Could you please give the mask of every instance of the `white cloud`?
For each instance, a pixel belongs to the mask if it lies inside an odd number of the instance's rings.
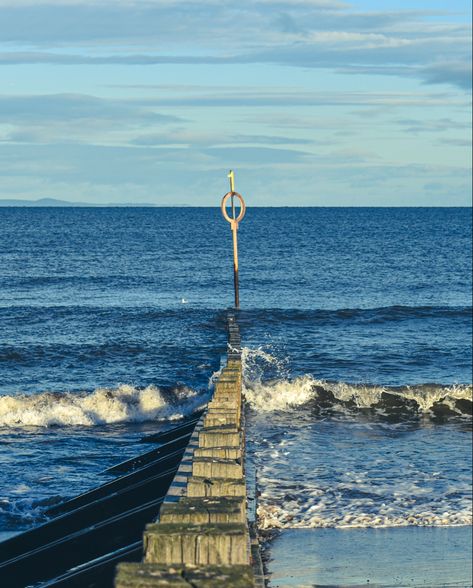
[[[464,161],[464,139],[458,124],[467,118],[465,106],[471,85],[470,26],[461,16],[429,11],[384,9],[382,2],[369,12],[352,3],[321,0],[133,0],[0,0],[0,63],[3,75],[29,95],[0,97],[0,161],[6,178],[1,190],[19,190],[34,197],[61,195],[60,190],[84,199],[118,196],[122,186],[130,186],[143,199],[153,199],[156,187],[183,199],[189,182],[195,180],[206,199],[214,184],[212,178],[232,166],[244,169],[251,186],[279,196],[282,203],[297,192],[300,204],[311,202],[310,187],[316,183],[321,193],[335,197],[334,204],[366,192],[365,205],[381,193],[394,200],[401,193],[420,194],[417,201],[424,203],[429,185],[448,187],[434,192],[444,198],[468,184],[466,169],[451,162]],[[88,93],[123,96],[121,100],[88,95]],[[57,93],[40,95],[38,88]],[[262,175],[273,178],[266,187]],[[155,84],[142,84],[148,78]]]
[[[404,10],[380,10],[368,12],[356,9],[354,4],[312,0],[276,0],[242,1],[237,5],[229,0],[136,0],[0,0],[0,39],[16,52],[2,54],[2,63],[73,63],[96,64],[119,63],[124,64],[189,63],[282,63],[293,66],[340,67],[346,65],[415,64],[419,67],[427,67],[436,62],[468,61],[471,27],[466,23],[448,23],[448,15],[442,15],[444,22],[429,19],[435,13]],[[79,53],[43,53],[43,49],[50,46],[77,48]],[[115,51],[107,53],[103,50],[112,44]],[[25,21],[35,25],[25,27]]]

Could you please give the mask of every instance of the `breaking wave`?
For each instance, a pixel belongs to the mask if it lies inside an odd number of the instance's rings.
[[[333,382],[317,379],[310,375],[299,376],[291,379],[287,374],[285,362],[278,359],[262,349],[245,349],[243,351],[244,379],[244,394],[247,401],[254,410],[267,412],[278,411],[309,405],[317,412],[332,411],[339,412],[373,410],[380,413],[391,414],[396,413],[409,415],[452,416],[468,417],[472,415],[473,385],[460,385],[424,384],[394,387]],[[274,377],[266,380],[268,374]]]
[[[347,411],[372,409],[382,413],[405,413],[440,416],[470,416],[472,412],[472,385],[458,385],[446,386],[431,384],[401,387],[385,387],[362,385],[356,385],[339,382],[332,383],[314,379],[311,375],[307,375],[290,380],[275,381],[266,383],[246,384],[244,390],[245,398],[253,408],[259,411],[275,411],[298,407],[311,403],[318,411]]]
[[[472,405],[472,386],[431,384],[396,387],[354,384],[321,380],[309,374],[291,378],[286,360],[281,360],[265,349],[246,349],[242,353],[244,372],[244,393],[250,409],[247,422],[251,432],[251,458],[257,471],[258,499],[257,515],[259,529],[430,526],[472,525],[471,486],[468,456],[457,442],[470,428]],[[431,426],[431,421],[446,422],[445,426]]]
[[[33,426],[43,427],[72,425],[79,426],[89,426],[130,422],[144,422],[152,420],[173,420],[181,418],[197,410],[207,402],[207,396],[185,386],[180,386],[173,388],[160,388],[153,386],[139,388],[129,385],[121,385],[114,389],[98,388],[92,392],[64,393],[49,392],[33,395],[8,395],[0,396],[0,426],[16,427]]]

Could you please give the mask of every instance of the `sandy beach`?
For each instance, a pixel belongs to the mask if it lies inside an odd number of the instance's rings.
[[[317,588],[340,587],[357,587],[361,586],[382,587],[468,587],[472,586],[472,570],[471,555],[472,531],[470,526],[458,527],[434,527],[426,528],[412,527],[377,529],[311,529],[285,530],[271,543],[269,569],[271,573],[270,588],[280,588],[292,586]]]

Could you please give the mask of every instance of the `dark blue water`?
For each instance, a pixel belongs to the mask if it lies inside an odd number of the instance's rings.
[[[41,517],[42,502],[76,493],[97,483],[98,472],[135,453],[140,435],[195,409],[207,396],[209,379],[220,363],[226,345],[225,310],[232,302],[231,232],[216,208],[0,208],[0,530],[16,532]],[[290,434],[296,463],[302,440],[315,427],[308,443],[323,443],[335,430],[348,444],[360,427],[388,443],[402,443],[402,451],[430,452],[432,464],[412,469],[412,484],[446,467],[444,484],[433,485],[429,496],[454,513],[443,518],[450,523],[466,521],[463,497],[469,485],[461,469],[468,460],[469,433],[464,422],[471,409],[471,366],[471,209],[420,209],[250,208],[239,229],[241,306],[240,321],[247,362],[247,394],[252,403],[256,455],[268,490],[288,464],[264,460]],[[388,522],[406,520],[409,514],[396,503],[393,510],[380,513],[375,500],[360,506],[349,493],[324,503],[325,514],[317,519],[302,513],[314,505],[315,488],[300,488],[299,496],[312,496],[274,515],[279,522],[290,510],[301,524],[312,526],[361,514]],[[385,484],[390,464],[380,464],[379,501],[388,501],[392,488]],[[345,454],[356,474],[366,462],[355,449]],[[458,448],[450,463],[442,461],[440,448],[450,441]],[[429,501],[422,520],[444,525]],[[282,498],[269,493],[264,507],[281,509]],[[265,430],[259,418],[267,424],[266,408],[273,410],[274,431]],[[335,470],[327,485],[343,484]],[[367,470],[362,484],[374,486]],[[377,442],[369,455],[375,459],[380,446]],[[461,497],[447,499],[452,487]],[[309,472],[315,464],[309,459],[303,466]],[[287,476],[304,478],[304,469]],[[264,408],[257,401],[267,399]]]

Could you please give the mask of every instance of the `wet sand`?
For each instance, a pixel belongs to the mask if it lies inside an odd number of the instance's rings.
[[[301,529],[285,530],[271,543],[269,569],[271,576],[270,588],[295,586],[304,587],[399,587],[472,587],[472,527],[459,527],[410,527],[375,529]]]

